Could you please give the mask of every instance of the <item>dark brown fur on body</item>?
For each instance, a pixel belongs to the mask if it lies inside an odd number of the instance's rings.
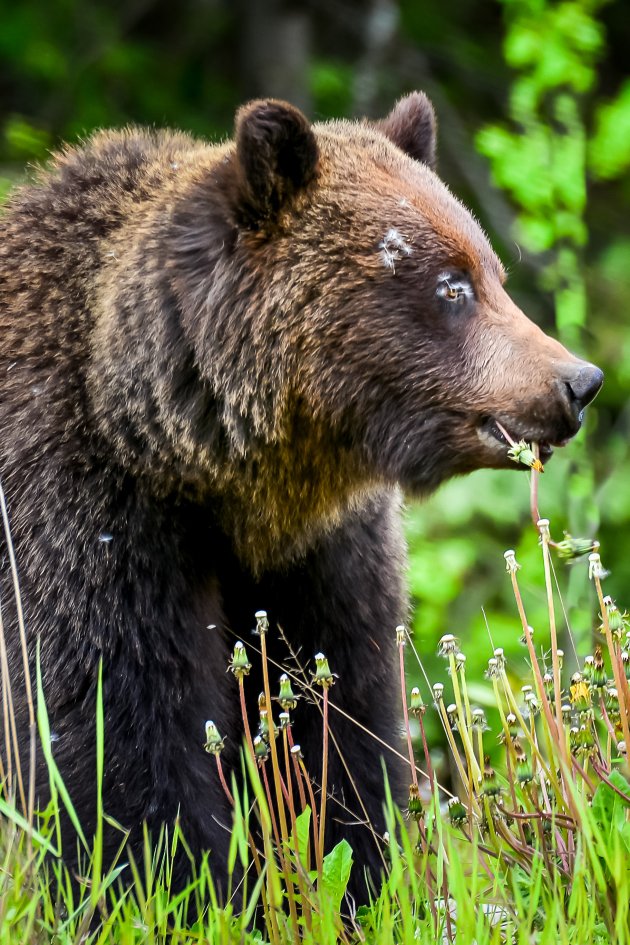
[[[241,729],[234,681],[224,671],[235,636],[248,640],[255,610],[264,608],[306,659],[321,648],[341,677],[334,700],[386,742],[398,731],[393,629],[406,615],[398,487],[422,495],[450,476],[482,466],[507,466],[506,449],[492,424],[498,418],[512,434],[558,444],[577,432],[580,412],[602,382],[598,370],[577,360],[528,321],[504,293],[502,268],[478,225],[432,172],[434,119],[428,100],[416,93],[379,124],[341,122],[311,127],[302,114],[279,102],[252,103],[237,115],[236,142],[214,147],[170,133],[104,133],[56,158],[50,171],[14,196],[2,221],[0,245],[0,472],[8,496],[32,654],[38,637],[55,754],[88,834],[94,822],[94,701],[98,662],[103,657],[106,722],[105,809],[139,838],[143,819],[156,831],[180,812],[185,834],[196,856],[210,849],[220,878],[227,850],[230,811],[202,745],[204,721],[211,717],[230,739],[227,762],[235,763]],[[335,715],[331,723],[376,829],[381,829],[382,775],[377,744]],[[362,865],[377,871],[380,861],[368,830],[342,824],[350,816],[332,807],[331,835],[348,834],[359,863],[354,882],[360,889]],[[319,714],[303,705],[294,720],[311,772],[317,777],[321,743]],[[330,779],[334,793],[354,812],[360,809],[341,763],[333,755]],[[19,681],[20,658],[15,625],[7,614],[12,676]],[[273,657],[287,656],[271,634]],[[394,783],[401,771],[388,759]],[[10,598],[5,569],[3,601]]]

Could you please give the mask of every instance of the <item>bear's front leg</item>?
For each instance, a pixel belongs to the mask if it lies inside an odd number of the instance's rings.
[[[283,574],[273,576],[265,590],[270,623],[269,644],[273,659],[287,664],[287,645],[277,639],[276,626],[280,626],[292,649],[299,653],[299,662],[310,670],[314,669],[314,654],[324,652],[337,679],[330,691],[328,793],[326,850],[344,836],[353,848],[354,862],[350,891],[362,901],[366,896],[366,870],[376,882],[383,867],[380,838],[385,830],[383,761],[395,800],[402,802],[409,776],[399,755],[402,745],[400,720],[401,701],[395,630],[408,614],[403,582],[405,551],[401,528],[398,495],[389,492],[374,499],[359,513],[353,513],[342,526],[326,536],[300,561]],[[307,769],[317,786],[322,784],[322,706],[302,699],[293,715],[294,737],[301,745]]]

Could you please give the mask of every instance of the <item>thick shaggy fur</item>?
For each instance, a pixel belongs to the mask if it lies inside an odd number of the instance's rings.
[[[503,270],[480,227],[433,173],[435,120],[427,98],[416,93],[378,124],[338,122],[312,127],[295,108],[273,101],[252,103],[237,115],[235,141],[214,147],[182,135],[134,130],[97,135],[82,147],[59,153],[35,183],[15,193],[3,218],[0,249],[0,470],[8,501],[24,597],[31,661],[40,640],[43,680],[58,762],[88,836],[94,825],[94,707],[98,664],[103,661],[106,730],[105,809],[140,841],[143,821],[155,833],[179,814],[194,855],[210,850],[220,879],[229,841],[230,811],[203,743],[206,718],[229,737],[226,764],[237,765],[241,733],[236,686],[225,670],[235,638],[249,639],[256,609],[269,611],[272,658],[287,659],[277,626],[306,660],[322,649],[340,676],[333,701],[382,740],[399,748],[394,629],[407,615],[398,487],[422,495],[453,474],[508,463],[491,421],[497,417],[514,434],[554,444],[576,432],[579,412],[601,383],[596,369],[581,363],[529,322],[502,290]],[[363,730],[333,711],[331,727],[375,829],[382,829],[382,748]],[[352,783],[333,749],[330,776],[332,793],[347,809],[332,803],[330,834],[349,836],[358,863],[356,889],[366,866],[378,871],[380,860],[369,829],[349,823],[363,816]],[[23,745],[26,729],[19,645],[5,567],[1,595]],[[322,725],[317,709],[302,703],[294,722],[312,775],[319,776]],[[385,753],[393,784],[402,784],[400,765]],[[44,801],[48,777],[39,770],[38,793]],[[112,832],[106,841],[110,855],[120,839]],[[261,681],[247,685],[254,704]]]

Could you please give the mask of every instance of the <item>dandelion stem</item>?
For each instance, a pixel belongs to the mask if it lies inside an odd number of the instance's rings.
[[[313,823],[313,833],[315,841],[314,846],[316,858],[317,872],[320,877],[322,873],[322,859],[320,852],[318,838],[318,819],[314,796],[311,782],[302,759],[300,757],[299,764],[307,789],[309,796],[312,813]]]
[[[552,584],[551,577],[551,567],[549,545],[550,536],[548,519],[541,519],[537,523],[541,539],[549,620],[552,656],[554,695],[558,742],[562,750],[563,760],[567,763],[566,751],[564,746],[563,731],[560,666],[558,655],[558,647]]]
[[[241,711],[246,740],[251,759],[255,762],[255,754],[249,722],[245,699],[244,684],[243,676],[240,676],[238,680],[239,691]]]
[[[320,811],[319,832],[319,858],[323,863],[324,850],[325,832],[327,793],[328,761],[328,687],[324,685],[323,692],[323,736],[322,759],[321,803]]]
[[[630,733],[628,719],[628,712],[630,708],[630,699],[628,695],[628,685],[624,672],[620,669],[617,649],[615,647],[610,627],[607,610],[602,590],[600,576],[597,569],[593,569],[593,576],[599,603],[603,627],[609,652],[618,695],[621,725],[626,748],[626,768],[629,764],[630,752]]]
[[[443,699],[439,699],[438,704],[438,710],[440,714],[444,728],[458,772],[462,785],[469,785],[469,800],[476,813],[479,813],[479,808],[476,796],[470,788],[470,769],[467,774],[462,763],[461,757],[451,729]]]
[[[457,708],[459,728],[469,771],[469,778],[472,777],[477,785],[481,779],[481,772],[476,760],[473,748],[469,738],[468,727],[468,721],[465,714],[463,702],[459,684],[458,673],[459,671],[456,662],[454,653],[450,652],[448,656],[455,701]]]
[[[292,750],[291,756],[293,760],[293,765],[296,777],[296,781],[300,798],[300,803],[302,812],[306,807],[306,797],[304,791],[300,769],[296,755],[297,754],[292,752],[295,747],[291,727],[289,727],[287,732],[290,749]]]
[[[282,858],[280,837],[275,812],[275,805],[274,805],[266,769],[266,762],[262,762],[260,765],[260,769],[270,814],[275,842],[280,856]]]
[[[404,647],[405,643],[404,632],[404,628],[400,627],[397,630],[397,638],[399,658],[400,678],[401,693],[402,701],[404,722],[412,783],[418,789],[418,784],[409,719],[406,691],[406,685],[404,661]]]
[[[605,704],[603,696],[600,696],[600,709],[604,723],[608,733],[609,749],[611,738],[615,745],[616,745],[617,740],[615,731],[608,714]],[[609,761],[610,763],[610,756]]]
[[[266,614],[259,612],[261,618],[258,623],[260,635],[263,676],[263,684],[268,715],[269,733],[269,744],[270,748],[276,800],[280,822],[280,827],[283,844],[288,845],[289,838],[283,794],[286,793],[281,776],[276,743],[276,733],[272,710],[266,643],[266,636],[268,625]],[[291,923],[295,942],[299,940],[299,930],[293,885],[292,881],[288,880],[286,885],[288,898]],[[278,853],[284,875],[289,876],[288,865],[285,858],[284,849],[277,837]],[[273,813],[273,804],[270,797],[270,809]],[[263,770],[266,780],[266,773],[263,765]]]
[[[538,503],[539,472],[536,468],[532,467],[530,475],[530,511],[533,523],[537,526],[537,524],[540,519]],[[539,459],[539,445],[535,441],[532,445],[532,450],[537,460]]]
[[[234,807],[234,799],[228,787],[227,783],[225,779],[221,760],[220,756],[217,752],[215,755],[217,768],[219,779],[228,800],[231,806]]]
[[[420,729],[423,748],[427,769],[426,777],[428,778],[432,796],[434,795],[435,779],[428,746],[422,715],[420,714],[418,718]]]

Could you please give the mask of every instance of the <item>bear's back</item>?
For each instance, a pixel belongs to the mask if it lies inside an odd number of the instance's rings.
[[[62,274],[66,284],[70,274],[67,267],[87,262],[100,242],[130,219],[134,206],[158,199],[170,182],[180,174],[183,167],[192,167],[198,162],[207,166],[222,149],[199,142],[186,134],[130,128],[120,131],[99,132],[81,147],[67,149],[55,155],[49,167],[39,170],[33,182],[16,190],[7,202],[0,220],[0,299],[16,298],[15,292],[26,291],[39,276],[47,285]],[[24,306],[13,304],[18,311]]]
[[[34,465],[54,466],[59,455],[78,463],[85,450],[85,435],[90,425],[86,374],[91,357],[91,336],[96,314],[95,294],[99,275],[117,235],[121,247],[132,247],[140,220],[160,201],[168,214],[169,194],[181,184],[182,177],[195,176],[200,166],[212,165],[225,149],[202,143],[185,134],[132,128],[98,133],[81,146],[66,149],[52,157],[49,166],[37,171],[32,182],[15,189],[0,214],[0,426],[2,430],[0,473],[5,489],[21,498],[25,490],[24,467],[32,471],[26,479],[37,481]]]
[[[32,182],[16,189],[5,204],[0,220],[0,414],[9,426],[19,403],[32,392],[33,378],[56,376],[64,387],[88,354],[92,301],[98,271],[108,253],[110,238],[128,228],[123,244],[132,244],[137,223],[148,207],[168,200],[169,189],[176,186],[183,175],[194,175],[199,166],[206,168],[217,160],[225,148],[205,144],[183,133],[130,128],[126,130],[99,132],[83,145],[56,153],[48,166],[37,171]]]

